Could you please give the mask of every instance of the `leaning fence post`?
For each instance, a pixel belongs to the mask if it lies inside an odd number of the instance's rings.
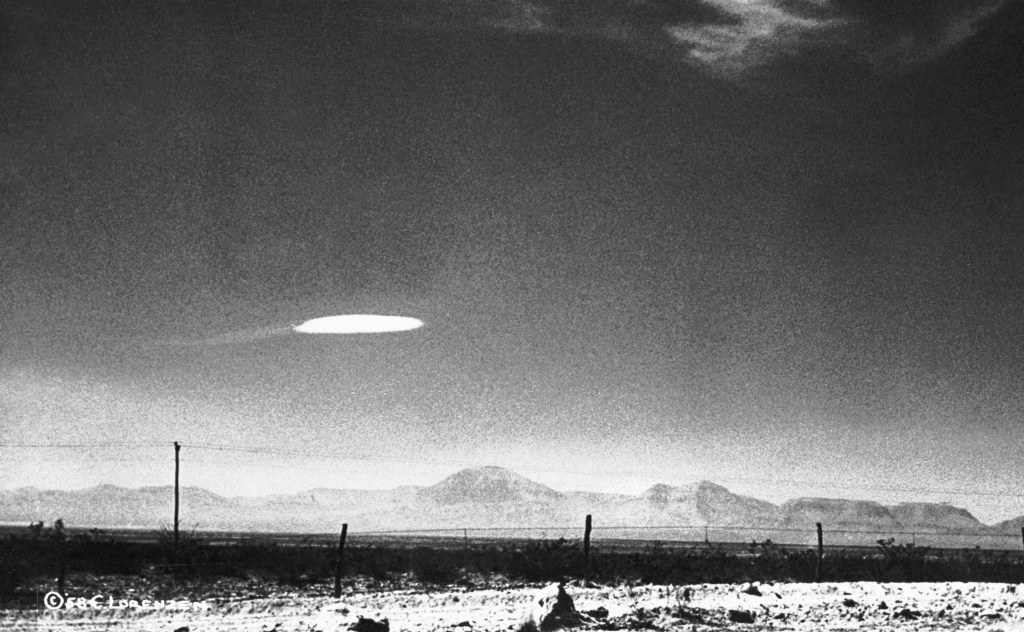
[[[340,598],[341,592],[341,579],[343,564],[343,556],[348,527],[347,523],[343,523],[341,531],[335,567],[335,573],[334,598]]]
[[[590,551],[590,541],[592,526],[592,516],[588,514],[585,521],[584,546],[584,580],[583,584],[586,588],[589,584]]]
[[[823,554],[823,542],[822,523],[816,523],[817,537],[817,559],[815,573],[815,582],[819,582],[821,577],[822,562]]]

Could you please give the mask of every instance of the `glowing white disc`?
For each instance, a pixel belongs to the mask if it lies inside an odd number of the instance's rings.
[[[293,327],[293,331],[300,333],[315,334],[339,334],[380,333],[412,330],[420,327],[425,324],[416,318],[396,316],[372,315],[340,315],[311,319]]]

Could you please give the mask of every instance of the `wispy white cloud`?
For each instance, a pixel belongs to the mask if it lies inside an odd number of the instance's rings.
[[[542,5],[522,0],[508,0],[502,4],[506,5],[502,16],[485,18],[484,23],[497,28],[517,32],[541,32],[549,29],[550,9]]]
[[[901,74],[946,54],[978,33],[985,21],[1005,6],[1009,0],[932,0],[915,5],[905,5],[897,11],[887,7],[871,10],[872,6],[848,0],[706,0],[739,20],[733,25],[673,25],[665,29],[678,41],[691,47],[687,60],[720,73],[734,75],[744,74],[780,58],[815,53],[825,49],[848,58],[865,60],[880,74]]]
[[[1005,6],[1008,0],[997,0],[978,6],[971,6],[952,13],[930,29],[906,30],[893,37],[887,38],[882,37],[873,45],[865,46],[865,55],[878,71],[888,73],[903,72],[944,55],[979,32],[983,22]]]
[[[846,21],[840,18],[813,17],[780,7],[770,0],[708,0],[715,6],[736,19],[732,24],[681,24],[667,25],[664,30],[673,40],[687,47],[686,57],[689,61],[717,72],[732,75],[743,73],[769,62],[779,56],[794,53],[809,41],[819,41],[823,31],[840,29]]]
[[[212,336],[189,339],[183,338],[159,341],[152,344],[154,348],[183,347],[202,347],[239,344],[246,344],[286,335],[293,333],[293,327],[289,325],[262,327],[240,329]]]
[[[415,15],[433,27],[446,23],[453,28],[486,28],[521,33],[541,33],[612,40],[629,44],[632,49],[658,53],[669,51],[686,63],[718,75],[741,79],[779,60],[828,51],[832,55],[865,62],[882,74],[899,74],[941,56],[976,34],[984,22],[1010,0],[924,0],[890,5],[849,0],[693,0],[687,3],[662,0],[456,0],[436,5],[416,3]]]
[[[407,331],[424,326],[424,322],[410,317],[381,315],[355,314],[315,318],[300,323],[239,329],[211,336],[192,338],[182,338],[158,341],[149,346],[153,348],[204,347],[247,344],[293,334],[369,334]]]

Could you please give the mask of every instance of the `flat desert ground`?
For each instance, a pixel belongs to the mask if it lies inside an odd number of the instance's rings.
[[[579,629],[608,630],[975,630],[1024,632],[1024,584],[986,583],[848,583],[702,584],[686,586],[643,585],[593,586],[584,588],[576,581],[565,588],[584,620]],[[517,631],[543,597],[558,592],[555,585],[530,585],[427,587],[415,585],[383,589],[348,582],[340,599],[335,599],[324,586],[302,592],[278,587],[248,590],[242,579],[237,584],[208,595],[193,594],[197,610],[123,609],[100,608],[47,610],[40,605],[0,610],[0,630],[79,632],[110,630],[217,632],[332,632],[351,629],[362,617],[380,622],[387,618],[390,631]],[[69,596],[105,595],[143,599],[146,586],[132,588],[127,578],[120,586],[96,581],[91,587],[68,589]]]

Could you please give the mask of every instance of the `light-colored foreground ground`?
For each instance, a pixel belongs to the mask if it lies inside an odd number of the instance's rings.
[[[778,584],[755,587],[731,585],[607,587],[583,588],[571,585],[566,588],[578,611],[594,615],[584,628],[600,630],[946,630],[975,630],[1024,632],[1024,585],[973,583],[862,583]],[[35,608],[18,611],[0,610],[0,630],[73,631],[116,630],[213,632],[217,631],[332,632],[349,629],[359,616],[380,620],[387,618],[392,632],[450,630],[454,632],[517,630],[544,588],[513,588],[497,590],[471,590],[456,588],[445,591],[406,590],[352,593],[337,599],[286,593],[258,599],[210,599],[208,610],[174,612],[155,610],[101,608],[49,610]],[[753,616],[753,624],[730,620],[745,617],[739,611]],[[684,594],[689,587],[689,601]]]

